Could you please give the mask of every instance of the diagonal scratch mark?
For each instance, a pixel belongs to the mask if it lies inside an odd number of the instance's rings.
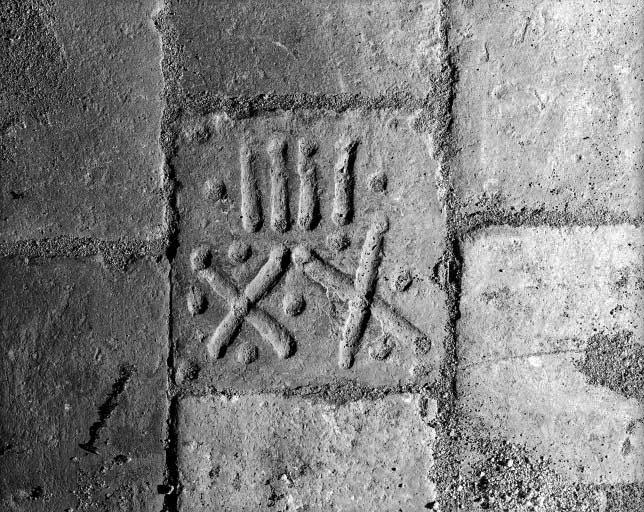
[[[459,370],[464,370],[472,367],[498,363],[511,360],[524,359],[531,357],[535,357],[571,353],[583,353],[584,349],[562,349],[560,350],[556,350],[536,352],[524,354],[520,354],[496,358],[489,358],[485,359],[465,365],[459,366]]]
[[[131,365],[121,365],[119,372],[119,376],[112,386],[112,389],[107,398],[98,408],[99,417],[97,421],[92,424],[89,430],[89,440],[85,443],[79,444],[79,447],[88,452],[95,454],[99,453],[95,445],[99,438],[100,433],[113,412],[118,405],[118,398],[124,391],[128,383],[135,371],[135,367]]]

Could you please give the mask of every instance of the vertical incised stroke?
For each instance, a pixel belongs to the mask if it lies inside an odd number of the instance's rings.
[[[353,363],[354,351],[361,337],[373,297],[380,259],[380,252],[384,235],[389,226],[387,217],[382,214],[376,216],[368,231],[364,242],[358,267],[356,271],[354,284],[355,294],[348,302],[348,312],[339,344],[338,357],[339,366],[343,368],[350,368]]]
[[[300,191],[297,223],[299,228],[303,230],[310,230],[314,227],[317,220],[319,207],[318,203],[316,178],[317,167],[313,159],[313,157],[317,150],[317,146],[311,141],[302,138],[298,143],[298,157],[297,170],[300,180]]]
[[[286,165],[286,140],[282,137],[276,137],[270,141],[267,147],[271,165],[270,175],[271,179],[271,194],[270,198],[271,210],[271,216],[270,223],[271,227],[275,232],[282,233],[286,232],[289,227],[289,218],[288,187]]]
[[[353,214],[353,171],[358,141],[350,139],[343,139],[339,145],[340,154],[334,168],[334,175],[335,187],[332,217],[333,222],[338,226],[342,226],[351,222]]]
[[[243,229],[249,232],[255,232],[261,227],[262,219],[261,205],[254,165],[254,156],[247,144],[242,144],[240,148],[240,183],[241,203],[240,205]]]

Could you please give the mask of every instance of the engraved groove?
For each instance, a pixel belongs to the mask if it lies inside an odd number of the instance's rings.
[[[261,298],[276,284],[277,280],[285,268],[285,262],[288,251],[285,246],[280,245],[271,249],[268,260],[261,268],[257,274],[246,287],[243,294],[253,303],[257,302]]]
[[[382,325],[384,330],[395,336],[398,340],[402,341],[411,340],[415,346],[422,346],[427,338],[427,336],[410,322],[396,311],[392,306],[376,295],[372,300],[371,311],[373,315]]]
[[[271,166],[270,174],[271,182],[271,194],[270,198],[271,210],[271,218],[270,223],[271,227],[275,232],[284,233],[289,229],[288,190],[286,164],[286,151],[287,147],[285,139],[280,137],[274,139],[268,144],[267,149],[270,158]]]
[[[286,249],[280,246],[272,250],[268,260],[242,294],[228,277],[215,268],[210,267],[197,272],[199,279],[206,282],[216,294],[226,301],[229,306],[230,311],[207,340],[207,349],[210,357],[220,358],[222,349],[230,343],[242,322],[246,319],[265,341],[269,343],[279,358],[283,359],[289,357],[293,350],[293,340],[287,331],[270,315],[254,304],[275,285],[285,265]]]
[[[286,250],[282,245],[272,249],[268,259],[256,275],[246,287],[243,293],[230,304],[230,311],[211,335],[207,342],[208,351],[211,356],[219,357],[221,349],[229,345],[249,310],[251,305],[257,301],[274,286],[283,269]]]
[[[384,235],[388,228],[388,221],[385,215],[381,215],[376,218],[370,227],[365,238],[358,267],[356,271],[354,283],[355,295],[348,303],[348,312],[338,349],[338,358],[339,366],[343,368],[350,368],[353,363],[354,352],[361,338],[368,315],[377,277],[380,260],[380,252]]]
[[[348,303],[355,295],[355,290],[350,277],[323,261],[307,247],[300,245],[293,250],[293,261],[300,267],[307,278],[331,292],[344,302]],[[427,338],[425,334],[407,320],[390,305],[378,296],[374,295],[371,302],[370,312],[381,324],[383,329],[401,342],[410,341],[416,346],[422,345]]]
[[[355,277],[355,287],[358,294],[366,299],[372,295],[373,290],[377,276],[380,259],[380,252],[384,235],[388,229],[388,218],[384,215],[377,215],[374,219],[366,235],[363,245],[360,260]]]
[[[351,222],[353,214],[353,186],[354,184],[353,171],[358,141],[349,139],[345,139],[339,144],[340,150],[340,154],[334,168],[334,178],[335,186],[332,219],[337,226],[342,226]]]
[[[248,232],[255,232],[261,227],[262,219],[261,203],[256,178],[254,164],[254,156],[249,147],[245,144],[240,145],[240,187],[241,201],[240,206],[243,228]]]
[[[313,159],[318,147],[309,140],[303,139],[298,140],[298,157],[297,170],[300,181],[300,191],[298,207],[298,214],[297,225],[302,230],[309,230],[313,229],[318,219],[319,207],[317,193],[317,166]]]

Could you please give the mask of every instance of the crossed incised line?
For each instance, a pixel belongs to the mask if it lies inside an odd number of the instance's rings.
[[[285,268],[285,261],[288,255],[288,249],[280,244],[272,249],[268,259],[241,293],[232,280],[211,265],[207,265],[198,253],[206,249],[201,248],[193,252],[192,267],[200,279],[208,283],[212,290],[228,303],[229,309],[228,313],[207,339],[207,349],[210,356],[216,358],[222,357],[224,348],[231,344],[237,331],[246,318],[262,338],[270,344],[279,358],[284,359],[290,356],[294,348],[293,340],[289,333],[268,313],[255,304],[274,287]]]
[[[338,346],[338,365],[343,368],[351,367],[368,319],[371,314],[380,322],[385,330],[402,342],[410,341],[419,346],[427,337],[395,310],[392,306],[375,294],[375,288],[381,257],[381,247],[384,234],[388,229],[388,219],[383,215],[375,217],[366,235],[354,280],[324,261],[304,245],[295,246],[292,256],[293,262],[309,280],[336,294],[349,307]],[[237,332],[245,320],[259,333],[263,340],[270,344],[279,358],[287,358],[294,352],[295,342],[286,329],[271,315],[257,305],[260,299],[270,292],[277,283],[289,264],[289,251],[283,244],[272,248],[268,259],[243,291],[239,291],[231,279],[214,267],[204,256],[204,248],[195,249],[191,258],[193,270],[201,280],[207,282],[214,292],[228,304],[229,310],[227,314],[207,339],[207,349],[210,357],[217,358],[222,357],[225,348],[232,343]]]

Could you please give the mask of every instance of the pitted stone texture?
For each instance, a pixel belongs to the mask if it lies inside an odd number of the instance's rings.
[[[299,112],[234,122],[221,115],[185,120],[178,153],[172,164],[182,185],[177,200],[181,229],[175,276],[176,298],[184,297],[200,278],[190,265],[190,252],[204,244],[212,248],[212,266],[227,276],[242,290],[257,274],[273,247],[283,243],[293,252],[285,258],[284,273],[258,304],[295,338],[295,351],[289,359],[281,359],[246,320],[223,358],[208,360],[205,341],[230,310],[225,300],[209,289],[208,311],[194,318],[180,299],[173,303],[174,334],[180,359],[192,360],[202,366],[196,385],[256,389],[326,384],[338,378],[349,378],[368,385],[393,385],[437,380],[447,319],[445,294],[436,281],[433,270],[444,251],[445,224],[436,195],[433,174],[436,164],[429,156],[422,136],[412,130],[409,116],[393,112],[365,114],[354,112],[343,114]],[[344,272],[351,287],[367,233],[378,212],[387,214],[390,226],[384,234],[381,262],[378,267],[376,293],[433,342],[430,353],[407,337],[390,339],[395,346],[384,362],[368,357],[369,347],[382,336],[381,322],[372,317],[368,322],[352,367],[346,370],[338,368],[338,345],[347,314],[346,299],[307,278],[293,262],[300,244],[309,246],[329,266]],[[283,234],[271,228],[271,186],[268,144],[277,137],[286,138],[285,174],[288,182],[289,229]],[[318,148],[311,158],[316,166],[316,195],[319,199],[320,216],[309,231],[297,227],[300,186],[298,141],[303,138],[312,141]],[[343,140],[359,140],[350,172],[354,177],[354,211],[347,225],[337,226],[333,220],[336,168],[342,152],[336,144]],[[243,142],[254,157],[252,169],[260,199],[263,222],[256,232],[245,231],[241,216],[240,153]],[[259,359],[248,366],[240,365],[230,353],[244,340],[259,346]],[[401,264],[410,271],[414,282],[400,293],[388,285]],[[306,306],[298,316],[284,314],[283,299],[290,293],[302,294]],[[214,200],[202,191],[207,180],[223,180],[227,190],[227,199]],[[234,262],[227,256],[230,245],[240,240],[252,248],[248,261]],[[380,170],[388,175],[387,194],[373,192],[368,186],[369,176]],[[351,244],[340,252],[328,243],[328,236],[345,235]],[[207,142],[200,142],[191,135],[204,130],[211,134]]]
[[[113,272],[94,262],[83,263],[69,260],[24,261],[4,260],[0,266],[1,313],[0,404],[0,509],[13,511],[92,510],[120,511],[124,510],[159,511],[163,502],[156,489],[164,479],[165,400],[168,295],[167,290],[167,269],[146,263],[134,264],[127,273]],[[93,454],[78,446],[90,442],[94,431]],[[96,427],[102,417],[104,425]]]
[[[190,398],[182,400],[179,409],[179,466],[182,485],[179,510],[195,512],[202,511],[308,510],[312,512],[332,510],[359,510],[367,512],[390,510],[419,510],[435,499],[432,481],[434,430],[426,424],[435,418],[436,404],[421,394],[390,395],[374,401],[364,400],[338,405],[311,402],[303,399],[262,396]]]
[[[551,461],[556,471],[570,481],[584,483],[628,483],[644,481],[644,431],[642,398],[644,394],[644,317],[642,313],[644,273],[642,266],[644,238],[641,228],[620,225],[595,228],[490,228],[467,240],[464,246],[464,267],[459,338],[458,394],[467,437],[483,437],[520,444]]]
[[[644,213],[644,148],[644,96],[642,39],[644,23],[643,3],[631,0],[597,1],[576,0],[535,2],[524,0],[509,3],[488,1],[453,2],[451,41],[457,53],[459,72],[454,108],[457,151],[455,186],[466,214],[495,210],[507,214],[535,210],[591,217],[599,215],[637,217]]]
[[[430,92],[432,79],[440,69],[442,44],[440,34],[440,0],[381,2],[370,0],[343,0],[338,2],[322,3],[312,0],[279,0],[223,2],[178,1],[172,0],[168,9],[170,22],[175,28],[183,68],[182,88],[192,97],[205,93],[227,96],[251,96],[268,93],[288,94],[299,93],[358,93],[369,95],[402,92],[424,98]]]
[[[0,157],[2,179],[0,183],[0,235],[5,241],[67,235],[114,239],[124,235],[146,238],[156,235],[162,219],[161,176],[161,151],[157,144],[162,106],[161,48],[152,18],[158,2],[154,0],[120,0],[113,2],[6,0],[0,6],[5,41],[0,48]]]

